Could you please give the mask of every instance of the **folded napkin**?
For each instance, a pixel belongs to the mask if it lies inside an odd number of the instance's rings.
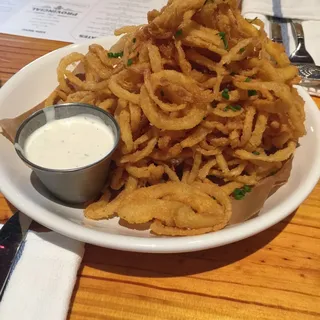
[[[273,16],[283,18],[297,19],[306,20],[316,20],[320,21],[320,1],[318,0],[259,0],[242,0],[242,9],[243,13],[259,13],[265,15]]]
[[[0,320],[62,320],[66,319],[68,313],[69,305],[76,279],[78,269],[80,265],[84,252],[84,244],[80,242],[67,238],[54,232],[35,233],[30,231],[19,253],[19,256],[6,288],[4,295],[0,304]]]
[[[265,23],[265,30],[270,36],[270,24],[266,16],[272,16],[281,18],[296,19],[303,20],[302,24],[304,31],[306,48],[314,60],[317,65],[320,65],[320,0],[307,0],[303,1],[299,0],[242,0],[242,13],[246,18],[251,19],[257,17]],[[296,49],[296,43],[292,28],[290,23],[281,23],[282,31],[283,41],[287,54],[289,55]],[[320,87],[318,88],[307,88],[309,93],[320,96]]]

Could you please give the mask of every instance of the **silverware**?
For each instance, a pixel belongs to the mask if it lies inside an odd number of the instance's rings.
[[[293,53],[289,57],[290,61],[298,67],[300,76],[302,77],[303,82],[311,84],[320,85],[320,67],[316,65],[313,59],[307,50],[305,45],[305,41],[303,29],[302,25],[299,20],[292,20],[291,22],[294,32],[297,43],[297,46]]]
[[[45,108],[34,113],[23,122],[19,128],[15,140],[15,145],[16,151],[19,156],[34,172],[47,189],[60,200],[67,202],[76,204],[83,203],[92,199],[99,195],[105,184],[109,170],[109,165],[111,160],[111,156],[117,147],[120,139],[120,129],[115,119],[110,114],[103,110],[87,104],[79,103],[67,103]],[[106,125],[110,127],[115,137],[115,144],[113,150],[102,159],[85,167],[65,170],[59,170],[44,168],[37,165],[29,161],[25,156],[23,151],[26,140],[30,134],[47,123],[47,119],[63,119],[79,114],[91,114],[103,120]]]
[[[311,64],[315,65],[314,61],[310,54],[308,52],[305,46],[305,41],[303,29],[302,24],[297,20],[291,20],[291,25],[292,25],[295,36],[297,42],[297,46],[293,53],[291,54],[289,58],[292,63],[297,64]]]
[[[298,42],[297,48],[289,58],[292,63],[296,65],[299,70],[299,74],[301,77],[301,81],[300,85],[306,88],[308,92],[312,95],[320,96],[317,90],[314,90],[313,86],[320,86],[320,67],[316,66],[312,58],[305,48],[305,44],[302,26],[300,23],[295,20],[293,23],[293,25],[296,31],[297,42]],[[286,20],[279,18],[272,17],[268,17],[270,24],[270,34],[272,40],[279,43],[283,43],[281,27],[280,23]],[[302,60],[298,60],[303,56]],[[297,61],[304,61],[303,63]],[[309,63],[306,62],[309,61]]]
[[[32,219],[28,217],[19,211],[18,211],[7,221],[0,231],[0,300],[1,302],[6,285],[13,270],[21,249],[29,228],[32,222]]]
[[[270,16],[269,18],[270,24],[270,28],[271,40],[278,43],[283,43],[281,27],[279,19]]]

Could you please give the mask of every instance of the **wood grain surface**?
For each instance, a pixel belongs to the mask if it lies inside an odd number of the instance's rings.
[[[190,319],[252,319],[303,320],[320,319],[320,185],[319,183],[306,201],[286,219],[262,233],[237,243],[214,249],[186,254],[158,255],[120,252],[87,245],[85,255],[78,275],[78,279],[73,293],[68,320],[113,320]],[[5,35],[0,35],[0,79],[3,83],[28,63],[48,52],[66,45],[66,43]],[[0,220],[6,220],[12,213],[14,209],[0,194]],[[320,99],[315,99],[319,107]]]

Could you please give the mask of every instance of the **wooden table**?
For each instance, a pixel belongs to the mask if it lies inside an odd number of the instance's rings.
[[[255,236],[234,244],[210,250],[186,254],[158,255],[120,252],[87,245],[70,306],[69,320],[100,320],[163,319],[167,320],[182,319],[186,320],[223,319],[287,319],[308,320],[320,318],[320,182],[306,201],[289,217],[271,228]],[[0,78],[3,83],[28,63],[48,52],[66,45],[66,43],[4,35],[0,35]],[[0,217],[4,219],[10,216],[14,209],[0,194]],[[320,98],[317,102],[320,107]]]

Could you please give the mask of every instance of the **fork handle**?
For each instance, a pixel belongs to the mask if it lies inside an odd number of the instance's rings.
[[[298,41],[304,41],[304,33],[302,25],[300,22],[301,21],[296,20],[292,20],[292,23],[293,29],[295,33],[296,37]]]

